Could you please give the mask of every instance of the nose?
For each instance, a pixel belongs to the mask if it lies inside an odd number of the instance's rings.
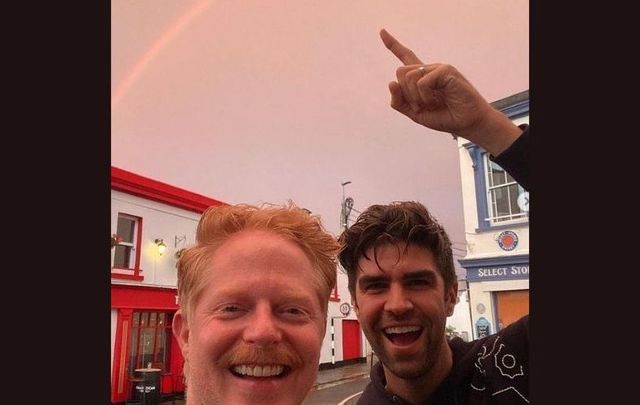
[[[243,333],[243,338],[245,342],[255,344],[262,346],[266,346],[274,344],[282,340],[282,332],[278,324],[278,320],[268,304],[261,304],[256,306],[254,313],[247,324]]]
[[[399,316],[404,314],[412,310],[414,306],[412,302],[402,286],[395,283],[392,283],[388,291],[387,300],[386,298],[384,309],[388,312],[394,315]]]

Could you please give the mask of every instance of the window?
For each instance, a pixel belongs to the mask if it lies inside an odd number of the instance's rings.
[[[339,302],[340,300],[339,296],[338,295],[338,284],[336,281],[336,285],[332,291],[332,292],[329,298],[330,301]]]
[[[477,232],[489,231],[501,226],[511,226],[515,223],[528,222],[528,211],[523,211],[517,197],[527,210],[528,197],[525,191],[502,167],[490,160],[489,155],[484,149],[477,145],[470,142],[462,145],[467,151],[471,159],[475,186],[475,197],[478,222]],[[529,91],[522,92],[490,104],[503,113],[518,125],[529,122]]]
[[[501,224],[527,217],[527,212],[521,210],[517,202],[518,196],[526,191],[505,171],[505,170],[495,163],[490,160],[488,154],[484,153],[485,178],[486,184],[488,216],[487,220],[493,225]]]
[[[169,369],[168,365],[171,330],[171,314],[162,312],[139,312],[135,311],[133,317],[131,335],[129,363],[129,373],[132,374],[135,369],[142,368],[146,368],[149,364],[154,368],[160,368],[164,373]]]
[[[122,240],[115,246],[115,250],[113,262],[113,267],[128,269],[135,269],[135,255],[137,235],[137,228],[138,218],[133,217],[125,214],[118,214],[117,230],[116,233]]]
[[[112,243],[112,268],[111,273],[112,277],[138,280],[142,280],[140,265],[140,250],[142,227],[142,218],[122,213],[118,213],[117,224],[115,235],[117,242],[114,246]]]

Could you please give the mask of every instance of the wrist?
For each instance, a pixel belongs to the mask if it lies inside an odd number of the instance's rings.
[[[506,116],[502,113],[492,108],[491,111],[484,115],[485,119],[469,131],[469,136],[459,135],[473,142],[482,147],[493,156],[497,156],[505,150],[522,134],[523,130],[516,125]]]

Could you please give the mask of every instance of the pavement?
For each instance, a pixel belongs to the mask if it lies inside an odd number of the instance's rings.
[[[366,363],[359,363],[330,369],[320,370],[317,377],[316,382],[312,388],[312,390],[318,390],[326,388],[367,376],[369,375],[371,367],[368,360]]]
[[[351,381],[360,378],[365,377],[369,375],[371,366],[370,363],[371,359],[369,356],[366,363],[359,363],[327,369],[319,370],[316,381],[311,390],[319,390],[327,388]],[[163,402],[160,405],[185,405],[185,401],[181,399],[176,399]]]

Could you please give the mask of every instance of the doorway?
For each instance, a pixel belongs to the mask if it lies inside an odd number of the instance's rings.
[[[342,326],[343,360],[347,360],[362,357],[361,352],[361,329],[357,320],[352,320],[342,319]]]

